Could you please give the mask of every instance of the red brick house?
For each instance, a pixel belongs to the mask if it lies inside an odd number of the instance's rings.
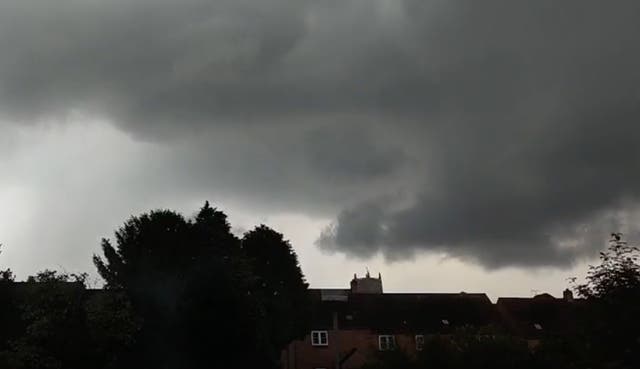
[[[378,351],[400,348],[410,353],[420,350],[425,336],[437,334],[446,334],[457,327],[468,326],[485,326],[493,323],[496,319],[495,309],[486,294],[458,293],[383,293],[381,277],[373,278],[368,273],[364,279],[355,277],[351,282],[351,289],[311,289],[310,293],[313,302],[312,329],[304,339],[291,342],[282,354],[282,369],[296,369],[341,368],[346,369],[359,368]]]

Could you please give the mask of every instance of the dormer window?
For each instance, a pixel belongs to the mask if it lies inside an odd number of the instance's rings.
[[[311,334],[311,342],[312,346],[328,346],[328,332],[326,331],[312,331]]]

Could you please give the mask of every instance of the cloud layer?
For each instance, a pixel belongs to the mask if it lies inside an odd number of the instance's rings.
[[[333,0],[319,1],[293,0],[152,1],[8,0],[0,3],[0,116],[11,122],[33,125],[43,121],[64,121],[78,115],[105,119],[137,139],[170,147],[172,154],[165,157],[181,190],[195,193],[214,185],[230,196],[283,210],[335,216],[335,222],[320,235],[317,243],[325,249],[365,257],[381,252],[390,259],[408,258],[418,251],[437,251],[492,267],[566,265],[599,249],[608,232],[622,228],[632,233],[640,190],[639,149],[640,87],[640,5],[635,1],[572,0],[568,1]]]

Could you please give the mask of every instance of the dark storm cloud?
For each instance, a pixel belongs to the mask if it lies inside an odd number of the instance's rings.
[[[338,213],[335,223],[324,231],[318,242],[323,248],[365,257],[381,252],[391,259],[411,257],[416,251],[436,251],[479,262],[488,267],[562,265],[593,254],[608,232],[626,223],[640,196],[639,149],[640,87],[640,5],[635,1],[577,1],[325,0],[150,1],[11,0],[0,3],[0,111],[6,120],[25,122],[62,118],[77,112],[107,119],[138,138],[174,147],[173,171],[191,184],[180,183],[185,192],[216,184],[234,195],[296,211]]]

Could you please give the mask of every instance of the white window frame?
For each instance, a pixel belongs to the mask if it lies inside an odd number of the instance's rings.
[[[387,351],[394,350],[396,347],[396,343],[395,336],[393,335],[379,335],[378,338],[378,346],[380,351]],[[383,342],[384,340],[384,344],[383,346]]]
[[[312,346],[328,346],[328,331],[324,330],[313,330],[315,331],[311,331],[311,342]]]
[[[425,339],[424,335],[420,334],[416,335],[415,336],[415,343],[416,351],[421,351],[424,349]]]

